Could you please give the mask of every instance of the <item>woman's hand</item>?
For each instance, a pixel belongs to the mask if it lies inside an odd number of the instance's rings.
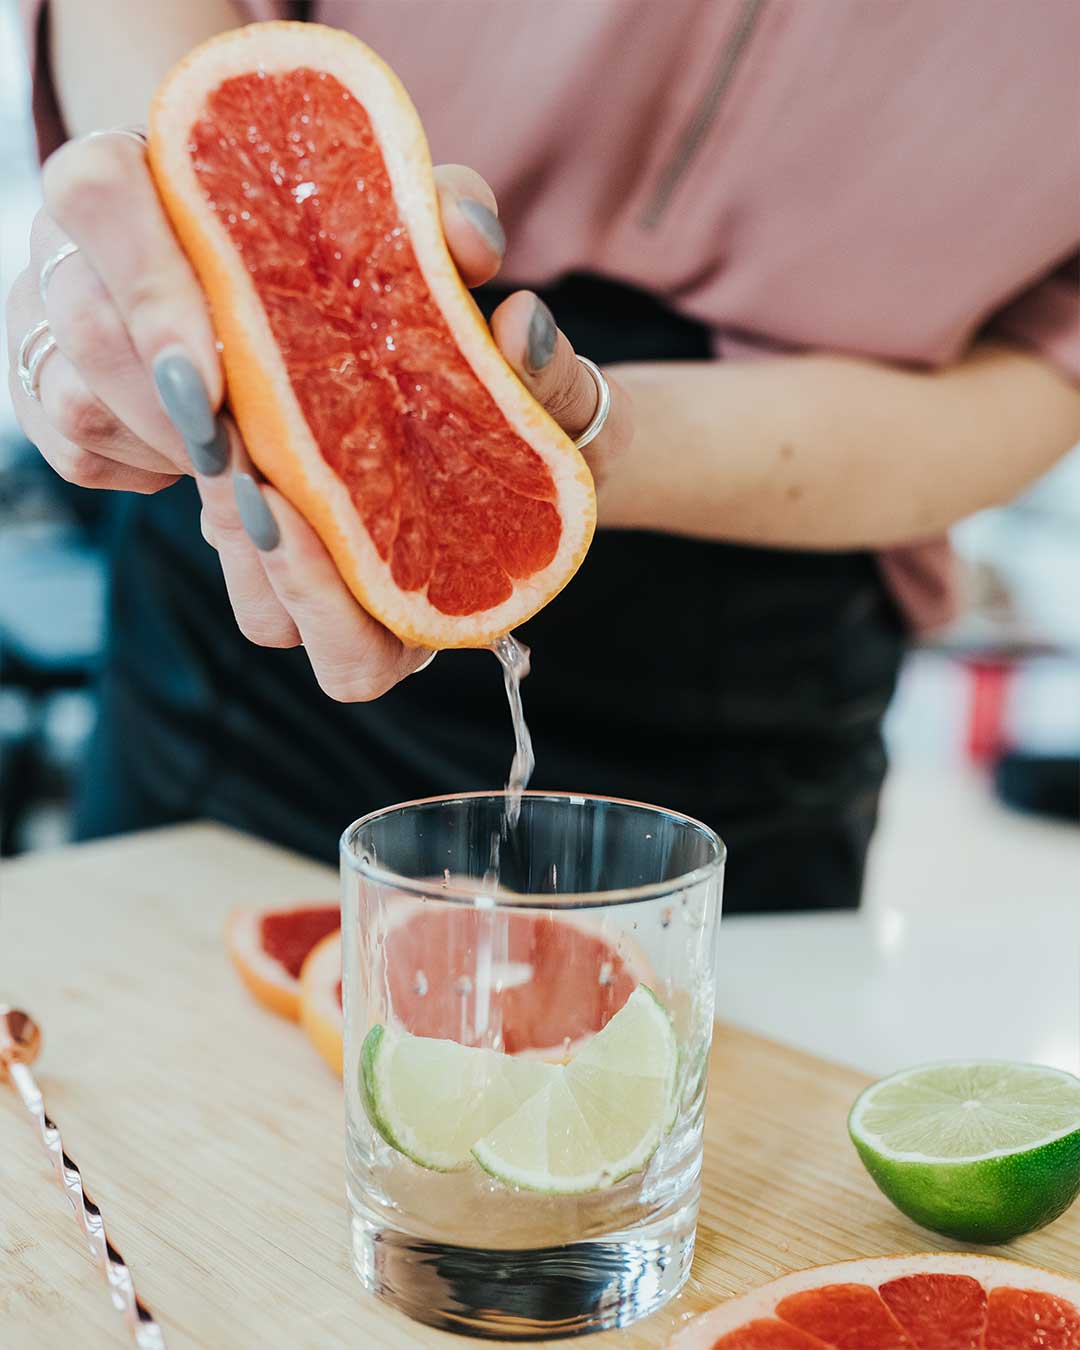
[[[334,699],[351,702],[375,698],[426,662],[429,652],[407,647],[356,604],[315,533],[276,491],[259,480],[230,415],[222,412],[223,376],[204,295],[159,203],[140,143],[130,134],[106,132],[66,144],[44,166],[45,205],[32,227],[30,264],[13,285],[7,307],[12,399],[22,428],[61,477],[80,486],[152,493],[193,472],[203,502],[202,533],[217,550],[240,630],[257,645],[286,648],[303,643],[321,687]],[[500,305],[491,322],[496,341],[525,384],[571,436],[588,425],[596,405],[596,389],[542,301],[521,291]],[[505,244],[493,194],[481,177],[465,167],[450,165],[436,169],[446,239],[466,285],[477,286],[497,273]],[[14,375],[15,357],[24,334],[44,317],[58,347],[41,365],[37,400],[26,393]],[[613,408],[604,431],[589,447],[590,460],[601,475],[611,453],[630,438],[627,399],[613,382]],[[42,296],[38,291],[42,268],[69,240],[79,247],[54,269]]]

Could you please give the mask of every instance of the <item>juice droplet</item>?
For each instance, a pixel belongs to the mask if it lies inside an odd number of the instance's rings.
[[[415,993],[420,997],[424,997],[428,993],[429,987],[429,982],[423,970],[418,969],[415,973],[413,987]]]
[[[662,928],[668,928],[672,922],[673,914],[672,907],[668,906],[661,911],[660,918],[660,923]]]
[[[598,979],[598,983],[602,986],[609,986],[613,981],[613,963],[606,961],[601,964]]]
[[[464,997],[470,994],[473,989],[473,982],[468,975],[459,977],[455,982],[454,989],[459,996]]]

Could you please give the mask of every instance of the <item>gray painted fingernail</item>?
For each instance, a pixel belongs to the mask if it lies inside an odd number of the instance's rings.
[[[197,473],[207,477],[215,477],[223,473],[228,466],[229,456],[228,434],[223,424],[218,423],[214,438],[208,445],[184,440]]]
[[[227,434],[224,427],[214,413],[202,377],[189,357],[180,350],[171,350],[159,356],[154,365],[154,378],[165,410],[183,438],[196,470],[205,476],[217,476],[227,468],[229,450]]]
[[[489,246],[501,258],[505,252],[506,242],[505,232],[497,216],[483,203],[471,198],[460,198],[458,204],[461,212]]]
[[[551,311],[541,299],[537,298],[534,307],[528,330],[526,354],[526,364],[531,371],[539,372],[550,362],[555,352],[557,337],[557,328]]]
[[[235,499],[244,529],[258,550],[262,552],[272,551],[280,541],[280,532],[272,513],[258,485],[249,473],[235,473],[233,477]]]

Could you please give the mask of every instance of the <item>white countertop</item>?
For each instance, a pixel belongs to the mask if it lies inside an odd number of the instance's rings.
[[[982,778],[968,769],[937,765],[896,767],[887,784],[879,829],[872,850],[864,907],[859,913],[730,917],[721,926],[717,1016],[875,1074],[884,1074],[909,1064],[953,1057],[1000,1057],[1041,1062],[1080,1073],[1080,827],[1017,815],[995,802]]]

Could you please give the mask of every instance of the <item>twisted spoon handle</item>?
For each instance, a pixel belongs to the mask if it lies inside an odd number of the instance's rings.
[[[7,1070],[29,1114],[36,1120],[44,1147],[52,1163],[56,1178],[70,1201],[77,1222],[87,1238],[90,1250],[105,1276],[114,1307],[120,1312],[138,1350],[165,1350],[165,1341],[160,1327],[149,1311],[136,1295],[131,1274],[120,1254],[109,1240],[100,1210],[85,1191],[79,1167],[64,1151],[60,1131],[45,1112],[42,1095],[27,1064],[16,1062],[9,1065]]]

